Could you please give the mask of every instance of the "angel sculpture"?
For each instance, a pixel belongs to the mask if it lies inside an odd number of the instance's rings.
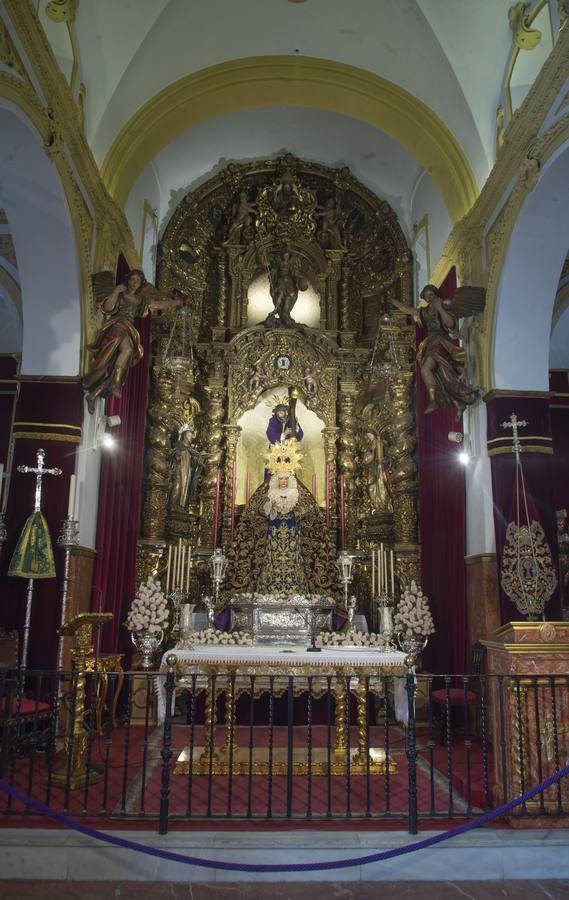
[[[266,326],[271,328],[278,326],[292,328],[295,323],[291,315],[292,310],[297,300],[299,291],[306,291],[309,285],[308,280],[297,271],[296,260],[290,249],[285,248],[281,253],[278,259],[269,266],[270,286],[270,293],[274,308],[265,321]]]
[[[466,350],[455,344],[457,320],[483,311],[485,303],[485,289],[475,287],[458,287],[453,300],[444,300],[438,288],[428,283],[421,291],[419,304],[417,309],[407,305],[387,294],[388,301],[400,311],[413,317],[418,324],[426,329],[428,335],[419,345],[417,356],[422,378],[429,395],[429,403],[425,410],[427,415],[440,406],[455,409],[458,418],[467,406],[476,402],[478,390],[461,380],[466,361]]]
[[[224,245],[230,244],[237,233],[242,232],[247,228],[250,228],[257,210],[257,205],[250,202],[246,191],[241,191],[237,202],[233,205],[232,214],[232,219]]]
[[[83,379],[81,383],[86,395],[89,412],[94,414],[96,398],[112,396],[120,397],[129,369],[137,365],[143,356],[139,333],[135,325],[136,319],[145,317],[154,310],[167,310],[185,305],[187,299],[178,292],[174,299],[160,299],[157,290],[147,282],[141,269],[133,269],[125,277],[122,283],[114,286],[115,279],[112,272],[100,272],[92,276],[93,286],[96,298],[101,300],[101,306],[107,317],[94,342],[86,347],[94,356],[90,372]]]
[[[344,249],[344,247],[339,225],[339,212],[336,206],[335,198],[329,197],[324,204],[317,207],[317,216],[320,220],[320,229],[325,239],[329,241],[333,249]]]

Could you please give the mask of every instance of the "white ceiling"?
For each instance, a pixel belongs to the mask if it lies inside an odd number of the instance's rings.
[[[102,160],[119,130],[136,110],[160,90],[188,74],[225,61],[252,56],[294,54],[338,61],[365,69],[401,86],[424,102],[448,125],[470,160],[479,182],[483,183],[493,162],[495,112],[511,37],[506,14],[512,0],[307,0],[303,4],[282,0],[208,0],[207,4],[178,0],[95,0],[80,4],[76,21],[83,80],[87,86],[86,115],[87,131],[98,160]],[[210,166],[220,154],[216,147]]]

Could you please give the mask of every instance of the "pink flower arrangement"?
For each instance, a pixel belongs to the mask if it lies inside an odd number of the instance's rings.
[[[416,582],[412,581],[401,596],[394,618],[395,632],[400,632],[404,638],[427,637],[435,632],[434,622],[430,610],[428,600]]]
[[[141,583],[129,610],[125,625],[132,632],[147,632],[154,634],[167,628],[169,620],[169,613],[168,604],[162,590],[160,581],[155,581],[153,577],[149,576],[146,582]]]

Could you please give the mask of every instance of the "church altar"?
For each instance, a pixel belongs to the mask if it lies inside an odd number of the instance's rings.
[[[405,725],[408,717],[405,654],[399,651],[381,651],[353,647],[327,648],[317,653],[291,646],[214,646],[175,650],[176,692],[186,689],[206,692],[205,734],[203,746],[193,748],[191,758],[189,748],[184,748],[174,770],[174,774],[188,774],[190,767],[199,774],[247,774],[249,764],[249,748],[241,750],[237,745],[235,726],[236,701],[241,694],[284,696],[291,686],[295,696],[310,690],[315,699],[332,690],[335,698],[334,745],[329,751],[315,752],[310,764],[312,774],[345,774],[349,754],[351,774],[383,774],[388,769],[392,775],[398,771],[390,757],[387,761],[383,749],[369,747],[367,739],[368,694],[383,698],[386,686],[393,688],[393,702],[397,721]],[[281,748],[276,748],[269,763],[266,747],[258,747],[254,754],[254,771],[259,774],[286,774],[288,762]],[[217,698],[224,691],[229,712],[226,716],[224,746],[213,751]],[[346,726],[348,690],[357,697],[358,745],[350,749]],[[171,651],[163,655],[156,683],[159,723],[164,721],[166,709],[165,678]],[[306,749],[295,749],[294,774],[305,774],[307,770]]]

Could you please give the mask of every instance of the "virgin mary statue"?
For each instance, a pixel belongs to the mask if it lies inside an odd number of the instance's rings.
[[[236,533],[236,537],[228,552],[229,564],[224,588],[232,594],[241,592],[277,595],[335,594],[339,588],[335,563],[335,552],[319,509],[311,493],[294,475],[298,462],[295,439],[273,446],[267,465],[272,474],[253,494],[245,509]]]

